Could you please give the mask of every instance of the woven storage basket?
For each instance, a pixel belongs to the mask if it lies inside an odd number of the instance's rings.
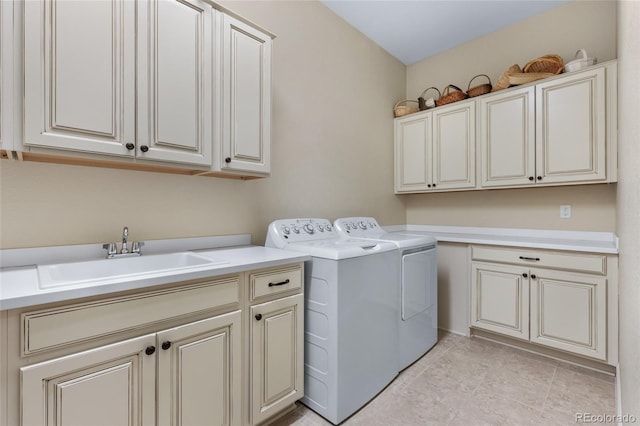
[[[483,74],[479,74],[472,78],[469,83],[467,93],[468,97],[474,97],[482,95],[491,92],[492,88],[491,81],[488,76]],[[486,77],[489,82],[488,84],[482,84],[477,86],[471,87],[471,82],[478,77]]]
[[[418,103],[418,101],[409,99],[406,100],[402,100],[395,104],[394,109],[394,115],[395,117],[399,117],[420,111],[419,110],[418,106],[412,107],[404,105],[399,105],[406,102],[413,102]]]
[[[519,85],[542,79],[556,75],[552,73],[538,73],[530,72],[528,73],[517,73],[509,74],[508,79],[510,85]]]
[[[437,102],[441,95],[440,91],[435,87],[431,87],[429,88],[424,90],[418,99],[419,106],[419,110],[424,110],[435,107]],[[430,90],[434,90],[438,93],[438,97],[435,99],[431,97],[425,100],[424,95]]]
[[[436,103],[437,107],[455,102],[460,101],[467,98],[467,94],[455,85],[449,84],[451,85],[446,86],[442,93],[442,94]],[[450,91],[451,88],[455,89],[454,91]]]
[[[559,74],[563,72],[564,67],[564,63],[563,59],[559,56],[549,54],[536,59],[529,61],[523,68],[524,73],[544,73]]]
[[[564,68],[565,72],[570,72],[577,71],[589,66],[595,65],[597,62],[597,58],[588,58],[588,56],[585,49],[579,49],[576,53],[573,60],[565,64]]]
[[[500,77],[497,81],[495,85],[493,86],[492,91],[493,92],[505,89],[509,87],[510,85],[509,79],[509,75],[516,73],[522,73],[522,70],[518,64],[514,64],[505,71]]]

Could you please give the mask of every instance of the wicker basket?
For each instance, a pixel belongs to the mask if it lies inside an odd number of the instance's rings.
[[[436,103],[437,107],[455,102],[460,101],[467,98],[467,94],[455,85],[449,84],[451,85],[446,86],[442,93],[442,94]],[[455,89],[454,91],[450,91],[451,88]]]
[[[520,85],[528,83],[534,81],[554,76],[556,74],[550,73],[543,73],[545,72],[538,73],[531,72],[527,73],[515,73],[509,74],[508,79],[510,85]]]
[[[539,58],[529,61],[523,68],[524,73],[544,73],[559,74],[563,72],[564,66],[564,61],[560,56],[556,55],[546,55]]]
[[[495,85],[493,86],[492,91],[493,92],[505,89],[509,87],[510,85],[509,79],[509,75],[516,73],[522,73],[522,70],[518,64],[514,64],[505,71],[500,77],[497,81]]]
[[[406,102],[413,102],[418,103],[418,101],[409,99],[405,100],[403,100],[396,103],[394,107],[394,115],[395,117],[399,117],[413,113],[420,111],[418,107],[412,107],[404,105],[399,105]]]
[[[429,88],[424,90],[418,99],[419,107],[420,111],[435,107],[437,102],[441,95],[440,91],[435,87],[431,87]],[[424,95],[430,90],[434,90],[438,93],[438,97],[435,99],[431,97],[425,100]]]
[[[573,60],[565,64],[564,68],[565,72],[570,72],[577,71],[589,66],[595,65],[597,62],[597,58],[588,58],[588,56],[585,49],[579,49],[576,53]]]
[[[491,81],[488,76],[483,74],[479,74],[472,78],[469,83],[467,93],[468,97],[474,97],[482,95],[491,92],[492,88]],[[486,77],[489,82],[488,84],[482,84],[477,86],[471,87],[471,82],[478,77]]]

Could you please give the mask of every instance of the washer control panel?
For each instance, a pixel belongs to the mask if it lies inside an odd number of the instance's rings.
[[[269,225],[268,229],[266,246],[283,248],[290,243],[319,240],[334,238],[340,238],[340,234],[338,234],[329,220],[320,218],[299,218],[297,219],[288,219],[276,220]]]
[[[336,219],[334,226],[339,233],[353,237],[374,237],[386,233],[384,231],[373,217],[351,217]]]

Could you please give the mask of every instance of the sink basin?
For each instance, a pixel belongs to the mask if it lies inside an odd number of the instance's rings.
[[[128,278],[146,274],[185,270],[205,266],[211,266],[229,263],[225,260],[204,258],[189,252],[176,253],[130,257],[89,261],[42,265],[37,265],[40,289],[61,286],[75,285],[83,283],[94,283],[99,281]]]

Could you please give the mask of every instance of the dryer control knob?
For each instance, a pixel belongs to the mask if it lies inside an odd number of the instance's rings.
[[[359,222],[359,227],[364,230],[368,229],[367,228],[367,224],[363,221]]]
[[[332,232],[332,226],[328,224],[327,224],[325,228],[326,228],[326,230],[330,232],[331,230]]]
[[[286,226],[284,226],[283,225],[282,230],[285,235],[289,235],[290,233],[290,228]]]
[[[300,232],[300,228],[296,225],[295,224],[292,228],[294,233],[299,234]]]
[[[303,228],[308,234],[313,234],[314,232],[314,226],[308,223],[304,225]]]

